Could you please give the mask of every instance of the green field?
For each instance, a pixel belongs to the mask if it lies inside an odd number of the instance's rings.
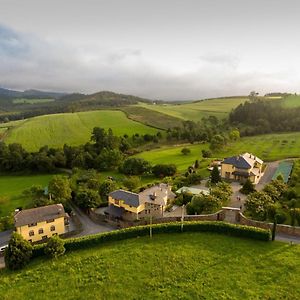
[[[292,95],[287,97],[282,100],[282,106],[286,108],[291,108],[300,107],[300,95]]]
[[[222,98],[206,100],[199,101],[191,103],[183,104],[172,104],[154,105],[142,103],[139,105],[145,108],[154,110],[177,118],[185,120],[201,121],[202,117],[206,116],[213,115],[217,117],[223,118],[227,116],[229,112],[240,104],[245,102],[248,98],[246,97],[236,98]]]
[[[300,157],[300,132],[292,132],[294,133],[272,134],[241,138],[238,142],[231,143],[227,146],[221,151],[217,153],[218,157],[222,158],[228,156],[246,152],[250,152],[256,155],[262,159],[266,161],[270,161],[283,159],[288,158]]]
[[[6,127],[13,126],[8,133],[5,139],[5,143],[14,143],[16,142],[22,144],[24,148],[30,151],[34,151],[45,145],[52,147],[62,147],[65,143],[69,145],[78,145],[86,143],[90,140],[91,132],[94,127],[101,127],[106,129],[111,128],[116,135],[121,135],[126,134],[131,135],[135,133],[143,134],[147,133],[151,134],[155,134],[158,130],[128,119],[124,113],[120,111],[99,110],[101,111],[93,111],[73,113],[57,114],[41,116],[28,119],[24,121],[12,124],[8,123],[5,124]]]
[[[233,155],[237,155],[246,152],[250,152],[256,155],[262,159],[268,161],[283,159],[287,158],[300,157],[300,132],[293,132],[295,133],[273,134],[242,138],[236,142],[231,142],[220,151],[213,153],[213,157],[221,159]],[[163,147],[161,148],[143,152],[136,155],[137,157],[141,157],[155,165],[156,164],[168,164],[172,163],[176,165],[179,171],[185,171],[187,167],[194,163],[196,159],[202,160],[201,149],[208,149],[209,145],[207,144],[197,144],[195,145],[183,145],[168,147]],[[188,148],[192,151],[189,155],[184,155],[180,152],[184,146]]]
[[[37,259],[24,269],[16,272],[4,270],[0,272],[0,291],[1,299],[103,299],[256,299],[299,299],[300,291],[300,246],[274,242],[263,242],[206,233],[183,233],[185,234],[154,235],[152,241],[147,237],[126,240],[121,242],[114,242],[101,246],[69,253],[57,260]]]
[[[18,98],[13,100],[13,104],[39,104],[51,102],[56,101],[53,99],[32,99],[22,98]]]
[[[171,163],[176,165],[179,171],[185,171],[190,165],[194,163],[196,159],[201,159],[202,157],[201,149],[208,149],[208,144],[199,144],[193,145],[187,144],[189,145],[184,145],[169,147],[165,147],[148,151],[143,152],[136,155],[136,157],[140,157],[150,162],[154,165],[159,164],[169,164]],[[185,147],[190,148],[191,153],[187,155],[182,155],[181,150]]]
[[[18,207],[24,207],[28,204],[30,200],[23,196],[22,193],[25,189],[29,188],[33,185],[47,186],[49,181],[54,175],[26,175],[22,176],[14,175],[9,176],[7,175],[0,175],[0,216],[5,216],[14,211]]]

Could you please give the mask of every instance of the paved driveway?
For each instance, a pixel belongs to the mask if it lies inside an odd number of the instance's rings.
[[[1,247],[8,244],[9,241],[12,233],[13,231],[14,230],[10,230],[8,231],[0,232],[0,247]]]
[[[117,227],[115,227],[108,225],[105,224],[101,225],[92,221],[85,213],[78,208],[74,206],[72,206],[72,208],[74,212],[77,216],[82,224],[83,228],[82,232],[72,237],[78,237],[82,236],[95,234],[98,233],[111,231],[117,229]]]

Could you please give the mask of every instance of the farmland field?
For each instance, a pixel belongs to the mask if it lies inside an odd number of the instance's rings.
[[[175,104],[153,105],[141,103],[139,105],[145,108],[154,110],[171,116],[185,120],[201,121],[202,117],[206,116],[213,115],[217,117],[223,118],[227,116],[229,112],[240,104],[245,102],[248,98],[246,97],[236,98],[222,98],[206,100],[199,101],[191,103],[183,104]]]
[[[148,133],[153,134],[157,133],[158,130],[128,119],[124,113],[120,111],[115,111],[101,110],[99,111],[93,111],[73,113],[57,114],[34,117],[18,123],[15,127],[11,128],[5,140],[6,143],[14,143],[16,142],[22,144],[24,148],[30,151],[34,151],[45,145],[52,147],[62,147],[65,143],[71,145],[78,145],[86,143],[90,140],[92,129],[95,127],[101,127],[106,129],[111,128],[116,135],[122,135],[126,133],[129,135],[136,133],[143,134]],[[5,126],[9,127],[11,123],[6,123]]]
[[[14,175],[8,176],[10,175],[0,175],[0,217],[7,215],[11,212],[13,212],[16,208],[21,206],[24,207],[28,204],[28,199],[21,194],[25,189],[29,188],[33,185],[47,186],[48,183],[53,176],[54,175],[26,175],[22,176]]]
[[[206,233],[186,233],[182,234],[168,234],[154,235],[152,239],[146,237],[131,239],[120,242],[112,242],[104,245],[69,253],[55,260],[37,259],[24,269],[20,271],[13,272],[5,270],[0,271],[0,292],[2,300],[9,299],[111,299],[299,299],[300,291],[300,246],[286,244],[278,242],[263,242]]]
[[[282,106],[286,108],[291,108],[300,107],[300,95],[292,95],[287,97],[282,100]]]

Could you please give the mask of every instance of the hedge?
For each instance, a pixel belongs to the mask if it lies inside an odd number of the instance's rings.
[[[221,233],[226,235],[254,239],[264,241],[270,241],[270,231],[259,228],[241,225],[237,225],[215,221],[188,221],[184,222],[183,231],[186,232],[206,232]],[[65,240],[64,244],[66,251],[69,251],[88,248],[106,243],[112,241],[117,241],[149,235],[149,231],[150,225],[146,225],[144,226],[138,226],[109,232],[86,236],[78,238],[73,238]],[[172,223],[165,223],[152,225],[152,234],[169,233],[177,233],[181,232],[181,222],[174,222]],[[33,257],[36,257],[44,255],[44,248],[46,244],[34,245],[33,253]]]

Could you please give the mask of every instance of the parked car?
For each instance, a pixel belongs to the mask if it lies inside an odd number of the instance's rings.
[[[0,249],[0,254],[3,254],[5,250],[8,246],[9,245],[3,245],[5,246],[1,246]]]

